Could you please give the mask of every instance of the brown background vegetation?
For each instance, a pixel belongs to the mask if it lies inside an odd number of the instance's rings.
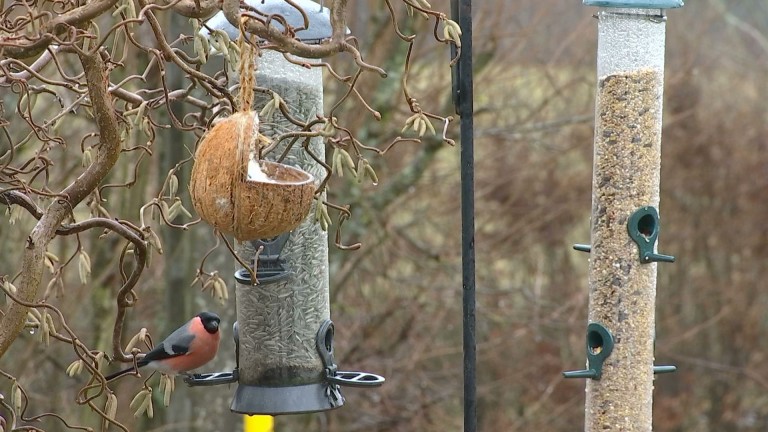
[[[476,111],[479,429],[486,431],[575,431],[583,424],[584,382],[563,379],[559,372],[584,365],[583,334],[587,312],[587,255],[572,251],[571,244],[588,241],[589,223],[596,22],[578,1],[476,1]],[[768,127],[768,7],[761,2],[725,2],[701,0],[669,13],[663,138],[660,251],[677,256],[676,264],[659,264],[657,305],[657,364],[677,364],[677,374],[659,376],[655,382],[654,429],[661,432],[765,431],[768,427],[768,369],[766,263],[768,259]],[[331,191],[352,200],[356,217],[348,223],[347,235],[365,244],[358,252],[331,251],[332,317],[337,326],[336,357],[343,369],[372,371],[387,376],[387,384],[376,390],[346,389],[347,406],[334,412],[278,419],[276,431],[440,431],[461,429],[461,311],[458,149],[427,141],[418,146],[404,146],[375,161],[382,185],[359,192],[344,179],[335,179]],[[204,228],[188,233],[164,232],[166,251],[142,277],[142,305],[132,312],[129,335],[142,326],[153,326],[160,335],[197,310],[207,307],[223,313],[228,329],[234,314],[234,298],[223,308],[189,287],[200,257],[212,242]],[[382,1],[356,2],[349,25],[360,37],[371,61],[393,71],[388,81],[369,76],[363,84],[385,117],[382,123],[348,120],[372,144],[388,141],[398,133],[407,110],[397,104],[397,53],[406,48],[389,35]],[[25,378],[35,410],[57,410],[75,418],[83,412],[67,411],[79,383],[63,374],[72,353],[54,346],[46,350],[26,334],[0,362],[3,368]],[[81,287],[72,274],[71,289],[60,302],[82,337],[106,350],[113,291],[118,286],[113,254],[116,243],[88,239],[95,262],[92,284]],[[138,430],[203,430],[232,430],[238,417],[227,412],[232,389],[179,390],[170,409]],[[430,96],[431,109],[450,110],[448,53],[432,44],[417,44],[414,85]],[[123,214],[136,216],[135,203],[146,201],[183,150],[163,152],[123,201]],[[18,268],[18,251],[32,220],[24,217],[16,226],[0,223],[0,275]],[[224,345],[215,368],[231,368],[235,359],[231,344]],[[212,264],[226,275],[234,266],[224,253]],[[120,384],[125,406],[135,390],[134,382]],[[79,162],[62,152],[60,163],[74,168]],[[130,175],[127,166],[114,172],[116,179]],[[176,306],[170,318],[160,316],[170,303]],[[341,115],[355,119],[354,103]],[[126,406],[120,420],[132,421]]]

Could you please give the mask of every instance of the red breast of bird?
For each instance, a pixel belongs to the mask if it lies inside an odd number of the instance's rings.
[[[147,368],[157,370],[164,373],[175,374],[196,369],[204,365],[210,361],[216,356],[220,341],[220,332],[210,333],[204,327],[200,317],[195,317],[185,326],[178,330],[182,333],[181,338],[185,335],[194,335],[187,344],[182,342],[187,352],[181,355],[173,355],[175,351],[178,347],[172,346],[163,347],[165,352],[171,356],[166,358],[150,359],[145,358]],[[173,340],[173,335],[167,339]]]

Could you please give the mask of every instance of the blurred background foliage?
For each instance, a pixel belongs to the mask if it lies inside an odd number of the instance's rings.
[[[475,2],[477,225],[479,430],[574,431],[583,425],[584,382],[563,380],[559,372],[584,365],[583,335],[587,312],[587,255],[571,250],[572,243],[588,242],[591,195],[592,131],[596,29],[592,8],[558,0],[514,1]],[[768,342],[762,342],[767,329],[768,292],[765,285],[768,257],[768,80],[768,4],[701,0],[669,13],[663,139],[660,249],[679,258],[675,264],[659,264],[656,355],[658,364],[677,364],[677,374],[658,376],[654,398],[654,430],[662,432],[764,431],[768,429]],[[371,371],[386,376],[387,384],[376,390],[344,389],[348,404],[338,411],[277,419],[276,431],[437,431],[461,429],[461,296],[458,150],[436,140],[398,146],[385,157],[372,159],[382,184],[362,188],[345,178],[332,180],[330,195],[351,203],[355,217],[346,224],[346,236],[365,245],[354,253],[331,248],[331,315],[337,327],[336,357],[342,369]],[[186,233],[163,229],[165,255],[155,255],[139,286],[140,305],[131,311],[127,337],[144,325],[159,337],[200,309],[221,312],[228,330],[234,318],[234,296],[222,306],[190,286],[201,257],[214,243],[208,229],[199,225]],[[391,33],[383,0],[351,3],[349,23],[369,61],[391,72],[388,80],[366,75],[359,86],[384,118],[376,123],[352,102],[337,114],[369,146],[392,141],[411,112],[400,101],[399,76],[405,45]],[[115,291],[119,285],[116,263],[118,240],[93,233],[82,238],[94,262],[91,282],[81,286],[75,273],[66,275],[66,293],[57,300],[78,334],[97,348],[108,350]],[[63,372],[73,359],[69,346],[43,348],[35,336],[25,334],[0,361],[2,368],[24,378],[35,412],[56,411],[75,421],[88,421],[72,402],[80,383]],[[155,420],[133,419],[126,403],[139,387],[139,380],[122,380],[120,420],[146,431],[197,430],[237,431],[240,418],[227,411],[233,388],[186,389],[179,383],[170,409],[157,409]],[[167,171],[193,148],[195,137],[168,129],[155,147],[160,155],[144,163],[136,184],[111,204],[125,218],[137,219],[139,206],[156,194]],[[422,36],[414,48],[411,83],[430,110],[451,111],[448,52]],[[0,274],[13,274],[19,267],[19,251],[34,220],[22,214],[16,224],[0,223]],[[73,142],[54,159],[62,175],[75,176],[81,163]],[[230,370],[235,363],[232,343],[227,336],[213,369]],[[231,259],[221,250],[207,265],[225,275],[235,270]],[[120,163],[111,176],[115,182],[132,177],[133,155]],[[166,15],[168,32],[189,32],[187,20]],[[51,250],[63,257],[74,250],[68,239],[56,239]],[[326,99],[332,101],[345,90],[329,79]],[[428,23],[413,18],[408,24],[429,33]],[[332,59],[333,65],[343,71],[346,59]]]

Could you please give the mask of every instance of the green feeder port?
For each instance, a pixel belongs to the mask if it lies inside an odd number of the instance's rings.
[[[595,380],[601,380],[604,360],[612,353],[614,346],[614,340],[612,335],[605,327],[598,323],[590,323],[587,328],[586,345],[588,368],[584,370],[572,371],[566,371],[562,373],[565,378],[587,378]]]
[[[641,263],[662,262],[675,262],[674,256],[655,253],[654,250],[658,237],[660,228],[658,211],[653,206],[646,206],[640,208],[631,215],[628,221],[627,226],[629,235],[639,247],[639,258]]]
[[[659,233],[660,228],[658,211],[653,206],[646,206],[639,209],[632,214],[629,219],[627,225],[628,232],[633,241],[638,245],[640,262],[644,264],[655,262],[675,262],[675,257],[670,255],[661,254],[654,252]],[[587,244],[574,244],[573,249],[577,251],[591,253],[591,245]]]

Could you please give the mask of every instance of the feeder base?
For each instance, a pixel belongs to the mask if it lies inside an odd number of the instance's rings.
[[[333,399],[332,392],[327,383],[319,383],[306,385],[286,387],[262,387],[239,384],[230,407],[231,411],[242,414],[253,415],[274,415],[307,413],[330,410],[341,407],[344,403],[344,399],[337,387],[336,393],[339,398]]]

